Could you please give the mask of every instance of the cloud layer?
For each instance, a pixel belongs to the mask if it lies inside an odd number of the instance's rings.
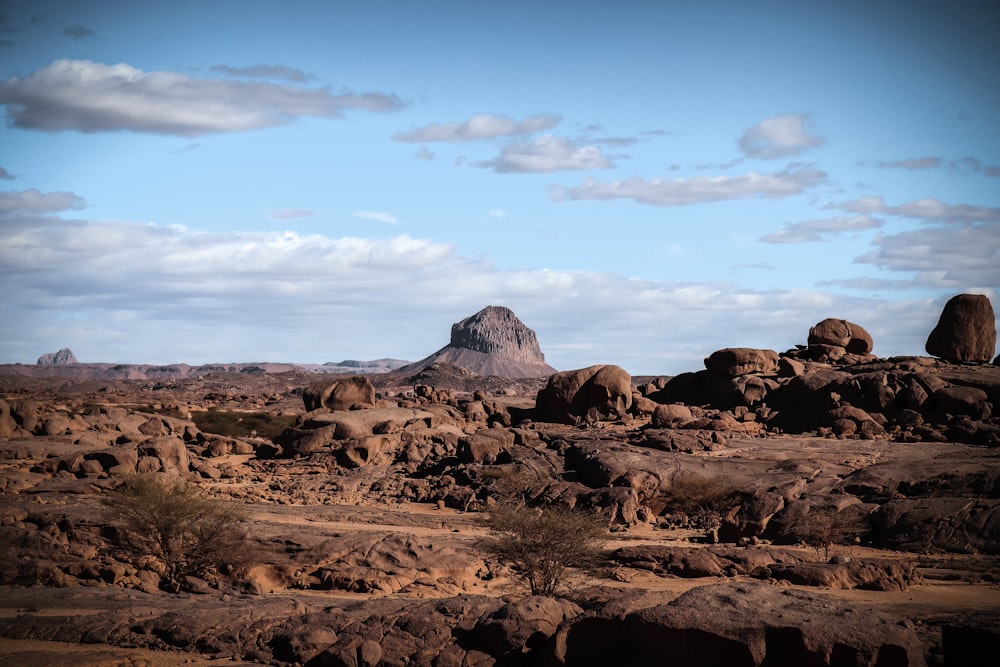
[[[867,215],[840,217],[804,221],[793,224],[780,231],[767,234],[761,237],[761,241],[769,243],[796,243],[817,242],[825,240],[826,236],[837,234],[844,232],[857,231],[879,228],[883,225],[882,221]]]
[[[764,198],[781,198],[799,194],[823,182],[827,174],[817,169],[803,167],[769,174],[750,172],[742,176],[701,177],[681,179],[648,179],[633,177],[624,180],[604,181],[589,178],[576,187],[550,187],[550,197],[557,201],[627,199],[653,206],[680,206],[741,199]]]
[[[559,116],[545,113],[529,116],[519,121],[500,114],[483,113],[474,115],[465,121],[442,124],[429,124],[392,136],[395,141],[415,143],[444,142],[465,142],[496,139],[502,137],[524,136],[551,129],[557,125],[560,120]]]
[[[15,127],[45,131],[77,130],[83,132],[128,131],[193,137],[210,133],[246,131],[286,124],[300,117],[336,118],[348,110],[389,111],[402,108],[402,101],[394,95],[382,93],[334,93],[327,87],[310,89],[269,83],[200,78],[164,71],[145,72],[125,63],[110,65],[83,60],[58,60],[24,77],[12,76],[0,84],[0,104],[6,105],[8,120]]]
[[[783,350],[804,341],[810,325],[834,315],[864,324],[876,337],[876,351],[882,354],[917,354],[941,307],[930,299],[891,303],[807,290],[751,290],[728,284],[688,283],[632,279],[618,274],[537,269],[505,270],[486,260],[461,256],[453,246],[403,235],[382,239],[305,235],[292,232],[197,232],[176,226],[63,219],[55,214],[59,206],[78,207],[84,201],[72,193],[6,193],[7,215],[0,227],[0,271],[8,296],[0,306],[0,356],[30,362],[41,353],[70,345],[82,360],[154,363],[250,360],[320,362],[346,358],[421,358],[445,344],[451,324],[490,304],[508,305],[536,332],[551,364],[564,369],[614,362],[634,373],[674,373],[701,368],[701,360],[714,350],[739,344]],[[73,311],[72,322],[59,317]]]

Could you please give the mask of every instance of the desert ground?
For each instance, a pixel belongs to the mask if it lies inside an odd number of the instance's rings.
[[[77,363],[68,349],[35,366],[0,366],[0,665],[154,665],[215,663],[293,665],[825,665],[871,667],[992,664],[1000,639],[1000,364],[990,362],[996,336],[975,338],[975,359],[966,360],[969,337],[946,336],[935,357],[876,358],[868,332],[844,320],[825,320],[809,330],[809,343],[783,353],[739,347],[716,351],[705,359],[705,369],[672,377],[635,377],[610,364],[552,373],[530,332],[506,309],[491,307],[455,325],[450,346],[413,365],[308,369],[272,364],[155,367]]]
[[[895,478],[913,485],[965,476],[961,493],[973,505],[991,504],[995,490],[977,488],[997,476],[1000,449],[965,443],[893,441],[889,438],[677,429],[674,443],[640,411],[585,423],[565,424],[527,420],[544,381],[480,378],[443,364],[415,379],[372,375],[378,398],[368,409],[325,412],[352,418],[381,411],[374,434],[345,433],[359,424],[326,422],[309,427],[302,393],[317,380],[307,373],[212,373],[188,379],[106,380],[4,376],[5,411],[23,420],[2,443],[3,527],[6,543],[0,665],[206,664],[210,662],[348,664],[329,647],[343,643],[344,627],[367,622],[386,637],[401,626],[400,614],[430,602],[464,600],[463,611],[483,626],[505,606],[532,599],[509,564],[491,561],[476,545],[489,531],[480,521],[495,501],[569,498],[606,512],[610,527],[602,566],[577,575],[558,600],[573,608],[546,609],[518,619],[550,638],[581,614],[624,617],[624,611],[665,605],[693,589],[721,584],[806,592],[800,607],[822,615],[838,604],[895,619],[921,643],[917,660],[944,664],[949,628],[995,640],[1000,610],[1000,583],[995,518],[985,520],[967,545],[955,548],[957,534],[976,522],[952,526],[915,548],[913,535],[901,529],[894,541],[861,532],[823,548],[744,528],[742,537],[719,539],[720,516],[701,524],[669,514],[668,480],[687,474],[725,479],[741,488],[870,507],[878,504],[844,480],[870,488]],[[247,535],[233,567],[211,578],[189,578],[182,591],[164,592],[155,576],[119,559],[108,538],[106,509],[101,502],[131,461],[100,454],[130,448],[158,461],[147,466],[149,474],[186,480],[212,496],[238,504],[248,512],[239,529]],[[458,649],[467,665],[548,659],[583,665],[555,651],[485,643]],[[418,647],[428,637],[412,631],[393,657],[380,648],[382,663],[446,664],[446,641],[422,658]],[[278,436],[239,430],[240,420],[252,417],[277,423]],[[730,528],[761,520],[728,508]],[[303,435],[323,429],[325,436],[303,445]],[[497,448],[473,437],[500,436]],[[656,388],[656,378],[636,378],[634,382]],[[387,424],[405,410],[403,426]],[[429,450],[405,456],[405,447]]]

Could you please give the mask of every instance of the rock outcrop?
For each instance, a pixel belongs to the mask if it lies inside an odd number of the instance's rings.
[[[562,626],[555,640],[557,664],[661,664],[664,656],[670,656],[670,665],[874,665],[916,667],[926,664],[920,642],[913,628],[880,613],[848,607],[839,602],[798,590],[783,590],[767,585],[724,584],[693,589],[669,603],[621,614],[616,605],[580,615]]]
[[[954,362],[965,362],[988,363],[995,353],[997,335],[994,312],[988,297],[982,295],[961,294],[953,297],[946,303],[938,322],[926,341],[925,348],[930,355]]]
[[[72,351],[68,348],[63,348],[56,352],[46,353],[40,356],[37,361],[37,365],[48,366],[75,364],[79,363]]]
[[[808,339],[808,345],[825,345],[843,347],[847,353],[863,355],[871,353],[873,346],[873,340],[870,334],[861,326],[841,319],[827,318],[810,329]]]
[[[305,408],[309,412],[322,408],[337,411],[356,409],[366,407],[375,407],[375,391],[371,382],[368,378],[360,376],[355,376],[333,381],[316,382],[303,390],[303,400]]]
[[[625,414],[632,405],[631,376],[617,365],[596,365],[587,368],[559,373],[551,376],[546,386],[537,394],[536,407],[539,420],[573,424],[581,420],[596,420],[615,419]]]
[[[522,323],[509,308],[497,306],[489,306],[473,315],[453,324],[450,344],[424,359],[399,369],[401,374],[415,373],[435,363],[447,362],[472,371],[480,375],[490,375],[508,378],[524,378],[547,377],[557,371],[547,364],[539,346],[535,332]]]

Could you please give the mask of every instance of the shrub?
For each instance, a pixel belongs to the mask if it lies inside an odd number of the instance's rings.
[[[553,596],[573,568],[583,569],[595,567],[601,560],[601,551],[607,531],[605,519],[597,514],[558,508],[530,508],[523,506],[500,505],[492,509],[482,523],[494,533],[493,537],[480,540],[478,546],[487,553],[513,564],[519,576],[528,586],[532,595]]]
[[[854,506],[839,510],[833,507],[809,507],[804,503],[798,503],[788,508],[779,516],[777,521],[779,538],[785,541],[802,543],[823,552],[825,560],[829,558],[829,553],[832,546],[851,542],[866,530],[866,516],[861,508]]]
[[[238,557],[244,536],[239,524],[247,518],[245,512],[228,502],[204,496],[196,487],[179,480],[168,482],[161,481],[150,475],[129,477],[103,499],[109,520],[119,526],[123,533],[122,548],[136,560],[143,561],[152,558],[157,565],[168,589],[179,591],[183,576],[204,576]]]
[[[237,438],[258,437],[273,439],[282,433],[285,429],[294,425],[296,416],[278,415],[262,412],[247,412],[218,410],[213,408],[206,411],[191,411],[191,419],[200,430],[207,433]]]
[[[684,514],[691,523],[700,528],[713,528],[719,524],[721,515],[725,514],[738,503],[742,495],[742,490],[725,477],[715,476],[682,475],[675,478],[669,488],[665,492],[665,511]]]

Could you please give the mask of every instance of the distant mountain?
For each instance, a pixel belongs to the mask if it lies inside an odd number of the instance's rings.
[[[310,367],[311,372],[326,373],[339,373],[376,374],[391,372],[410,363],[409,361],[387,358],[368,361],[348,360],[337,362],[328,362],[317,368]]]
[[[36,362],[37,365],[46,366],[73,364],[79,363],[72,351],[68,347],[55,352],[43,354]]]
[[[416,373],[434,364],[449,363],[482,375],[490,375],[506,378],[530,378],[550,376],[558,371],[546,363],[534,331],[523,324],[509,308],[498,306],[489,306],[453,325],[449,344],[426,358],[397,370],[401,373]]]
[[[352,361],[322,364],[302,364],[262,362],[192,365],[184,364],[154,365],[144,364],[78,363],[68,349],[51,355],[43,355],[36,365],[18,364],[0,365],[0,375],[16,375],[34,377],[60,377],[87,380],[153,380],[198,377],[213,373],[238,373],[246,375],[299,371],[320,374],[375,374],[386,373],[409,363],[403,360],[383,359],[371,361]],[[58,361],[72,357],[72,361]],[[58,356],[67,351],[69,355]]]

